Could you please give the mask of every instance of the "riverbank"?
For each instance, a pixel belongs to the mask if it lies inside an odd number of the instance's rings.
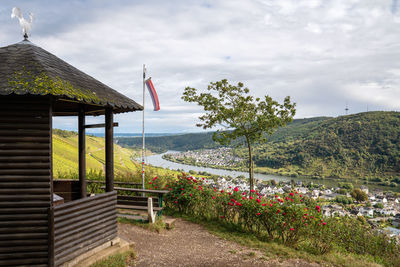
[[[295,180],[293,181],[311,182],[315,184],[322,184],[329,187],[337,187],[340,183],[347,182],[351,182],[355,187],[359,187],[362,185],[366,185],[371,189],[378,189],[388,191],[400,192],[400,187],[391,187],[368,183],[364,180],[355,178],[351,179],[331,178],[310,177],[304,176],[298,176],[294,177],[290,176],[286,176],[281,174],[277,174],[255,173],[254,176],[256,179],[265,180],[274,180],[277,182],[284,181],[288,181]],[[214,168],[188,165],[180,163],[174,162],[169,161],[163,158],[163,155],[173,153],[178,153],[179,151],[170,150],[164,153],[154,155],[146,157],[146,163],[155,166],[173,170],[182,170],[186,172],[193,171],[198,172],[206,172],[215,175],[223,176],[240,177],[248,178],[248,173],[246,170],[245,172],[236,170],[228,170],[220,168]]]

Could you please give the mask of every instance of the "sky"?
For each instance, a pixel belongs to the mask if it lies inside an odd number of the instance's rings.
[[[203,112],[202,108],[192,103],[185,103],[181,98],[184,88],[188,86],[204,91],[210,82],[226,79],[231,83],[243,82],[254,96],[268,95],[280,102],[288,95],[297,105],[296,118],[344,115],[347,105],[349,114],[377,110],[400,110],[400,0],[216,0],[210,1],[166,0],[123,1],[87,0],[83,1],[35,0],[24,1],[0,0],[0,48],[22,40],[21,29],[17,19],[10,18],[12,8],[18,5],[27,19],[29,11],[35,15],[30,41],[141,104],[142,100],[142,68],[145,63],[159,97],[161,110],[156,112],[152,111],[152,104],[147,92],[145,118],[146,132],[171,132],[178,133],[203,131],[195,126]],[[142,112],[134,112],[116,115],[115,120],[120,123],[115,132],[141,132],[142,122]],[[63,118],[54,118],[54,127],[76,131],[77,119],[73,117]],[[103,117],[88,118],[89,123],[102,123]]]

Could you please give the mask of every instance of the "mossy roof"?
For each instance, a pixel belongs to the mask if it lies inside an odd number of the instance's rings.
[[[19,43],[0,48],[0,95],[52,95],[60,99],[72,100],[84,104],[113,108],[114,113],[118,113],[139,110],[144,108],[136,102],[97,80],[74,67],[52,54],[28,41],[23,41]]]

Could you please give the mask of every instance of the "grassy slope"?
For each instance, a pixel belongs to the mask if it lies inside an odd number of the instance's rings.
[[[58,130],[56,129],[53,134],[53,171],[56,178],[61,177],[65,177],[66,174],[76,174],[78,170],[78,141],[77,134],[72,132]],[[131,158],[136,158],[140,156],[139,151],[134,149],[124,148],[114,143],[114,167],[116,177],[139,177],[141,172],[141,164],[132,161]],[[93,170],[100,171],[105,171],[103,166],[105,158],[104,149],[105,147],[104,138],[91,136],[86,136],[86,165],[87,171]],[[147,172],[150,176],[159,174],[170,175],[175,175],[177,173],[159,168],[147,167]]]

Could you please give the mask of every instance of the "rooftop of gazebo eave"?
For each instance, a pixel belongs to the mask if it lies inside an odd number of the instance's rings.
[[[0,95],[4,96],[11,95],[52,95],[54,100],[53,108],[56,116],[71,116],[78,115],[78,109],[79,103],[85,105],[89,115],[104,115],[105,108],[111,108],[114,113],[119,113],[140,110],[144,109],[141,105],[74,67],[50,53],[26,40],[16,44],[0,48]],[[47,86],[37,86],[35,79],[40,79],[38,80]],[[27,85],[22,85],[18,79],[22,80]],[[48,86],[47,83],[56,87]]]

